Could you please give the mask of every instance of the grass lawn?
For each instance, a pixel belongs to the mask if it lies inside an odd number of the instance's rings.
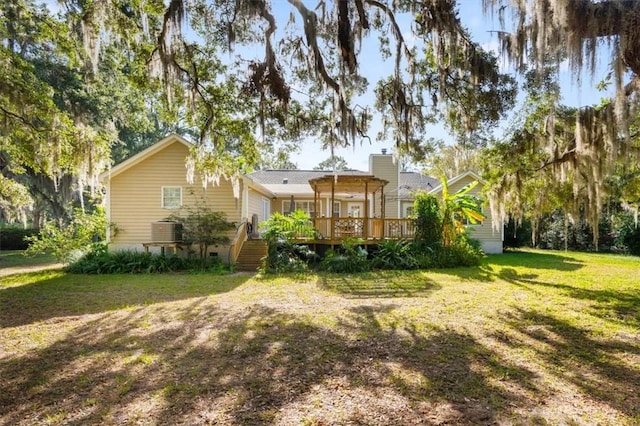
[[[313,275],[260,278],[245,274],[222,276],[186,274],[86,276],[50,270],[0,275],[0,424],[133,424],[314,425],[497,424],[640,425],[640,258],[607,255],[532,251],[489,256],[481,267],[433,271],[384,272],[356,275]]]
[[[58,266],[57,262],[54,257],[47,255],[25,256],[22,251],[0,251],[0,277],[4,275],[9,275],[18,272],[32,269],[37,270],[45,268]]]

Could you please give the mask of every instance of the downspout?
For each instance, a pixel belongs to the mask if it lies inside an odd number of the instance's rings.
[[[111,220],[111,201],[110,190],[111,186],[110,185],[111,181],[110,170],[109,174],[105,188],[107,193],[105,194],[106,200],[106,220],[107,224],[106,235],[106,241],[107,245],[111,243],[111,231],[112,227]]]

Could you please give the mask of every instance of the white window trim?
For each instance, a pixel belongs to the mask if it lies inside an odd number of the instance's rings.
[[[180,186],[162,186],[161,189],[161,208],[173,210],[181,208],[183,204],[183,194],[182,187]],[[165,189],[179,189],[180,195],[179,202],[178,206],[166,206],[165,203]]]
[[[414,207],[413,203],[409,204],[410,203],[403,203],[402,211],[403,213],[403,218],[408,218],[412,216],[409,214],[409,210],[413,210],[414,208]]]
[[[341,201],[337,200],[334,200],[334,205],[332,206],[331,213],[330,217],[341,217],[341,213],[342,209],[341,207],[342,205]],[[337,216],[334,216],[335,212],[335,204],[337,204],[338,205]]]
[[[313,200],[293,200],[296,205],[296,210],[300,209],[297,205],[304,203],[307,205],[307,209],[301,209],[302,210],[306,212],[311,216],[313,217],[311,214],[310,207],[315,205]],[[289,208],[285,207],[285,204],[290,203],[290,200],[282,200],[282,211],[281,209],[282,214],[286,214],[289,213]],[[322,203],[320,199],[319,201],[319,210],[321,213],[322,209]],[[312,212],[316,215],[317,215],[316,211]]]
[[[271,214],[271,200],[265,197],[261,197],[261,207],[262,211],[261,213],[263,217],[262,216],[262,221],[264,221],[268,220]]]

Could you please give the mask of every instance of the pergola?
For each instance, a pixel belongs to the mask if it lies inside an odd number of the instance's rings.
[[[369,206],[369,195],[374,196],[380,190],[380,217],[384,220],[384,187],[389,181],[370,175],[326,175],[321,177],[310,179],[309,183],[314,192],[314,202],[315,212],[319,211],[318,204],[321,194],[331,194],[331,206],[333,206],[336,194],[364,194],[364,236],[369,235],[368,227],[370,215]],[[331,238],[333,238],[334,228],[332,225],[331,230]]]

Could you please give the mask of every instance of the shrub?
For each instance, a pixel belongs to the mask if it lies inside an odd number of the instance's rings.
[[[423,245],[428,246],[439,243],[442,239],[442,221],[439,202],[435,196],[425,193],[417,193],[415,196],[414,206],[415,222],[415,241]]]
[[[267,256],[263,260],[262,270],[266,272],[280,273],[293,272],[305,272],[308,268],[308,262],[314,258],[315,254],[308,246],[298,245],[286,240],[282,240],[269,243]]]
[[[67,271],[73,273],[96,274],[131,273],[155,273],[185,271],[202,271],[223,273],[226,269],[219,259],[209,259],[204,267],[201,260],[193,257],[189,258],[132,251],[123,251],[109,252],[105,244],[96,244],[91,251],[66,267]]]
[[[633,255],[640,256],[640,227],[635,227],[634,223],[626,223],[620,230],[616,239],[616,242],[621,243],[628,252],[628,253]]]
[[[402,270],[417,269],[420,265],[416,252],[415,245],[408,241],[404,240],[388,240],[380,243],[372,254],[372,267],[382,269],[395,269]]]
[[[519,225],[515,220],[511,219],[504,225],[504,246],[513,248],[524,247],[532,246],[531,235],[531,222],[528,218],[524,218]]]
[[[169,217],[169,219],[174,220],[182,224],[183,228],[183,237],[185,241],[197,243],[199,247],[199,253],[201,261],[205,265],[209,247],[227,244],[231,241],[226,233],[235,229],[235,224],[228,221],[224,212],[211,210],[204,204],[199,203],[195,206],[186,208],[186,214],[182,215],[177,214]]]
[[[363,241],[357,238],[346,238],[342,243],[339,250],[328,250],[320,264],[321,269],[329,272],[342,273],[349,273],[364,272],[369,270],[370,265],[367,259],[368,253],[361,245]]]
[[[481,249],[466,237],[456,238],[456,241],[448,246],[439,246],[434,249],[430,256],[431,266],[437,268],[449,268],[465,266],[475,266],[479,265],[484,254]]]
[[[261,269],[265,272],[302,272],[308,268],[308,263],[315,260],[317,256],[308,246],[300,245],[293,243],[296,238],[308,237],[313,236],[315,231],[313,227],[310,223],[310,217],[306,212],[298,210],[289,215],[283,215],[276,212],[265,222],[261,226],[264,231],[264,238],[267,242],[268,248],[267,256],[263,260],[263,264]]]
[[[539,229],[538,248],[561,250],[565,248],[565,240],[569,250],[585,251],[594,249],[593,240],[593,232],[587,222],[582,218],[578,218],[574,223],[568,222],[565,230],[565,214],[563,210],[558,209],[540,219]]]
[[[23,229],[25,228],[10,226],[12,227],[0,228],[0,250],[23,250],[27,249],[29,244],[27,238],[36,238],[40,230],[34,229]]]
[[[104,241],[106,236],[107,226],[106,213],[101,209],[97,210],[91,214],[86,213],[76,208],[71,222],[64,226],[59,226],[53,223],[49,223],[42,227],[39,235],[25,238],[30,244],[26,252],[28,254],[50,253],[59,260],[68,263],[80,257],[91,250],[92,246],[97,242]]]

